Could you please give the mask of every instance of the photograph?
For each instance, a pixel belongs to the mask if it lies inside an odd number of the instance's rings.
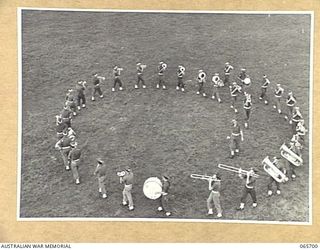
[[[82,221],[158,221],[224,223],[251,223],[312,225],[312,162],[313,18],[313,11],[203,11],[79,9],[19,8],[17,20],[19,82],[18,86],[19,98],[17,189],[17,220]]]

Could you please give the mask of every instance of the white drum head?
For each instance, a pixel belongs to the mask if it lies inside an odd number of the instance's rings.
[[[245,78],[243,82],[245,83],[243,84],[247,84],[247,85],[251,83],[251,82],[250,78]]]
[[[161,196],[162,188],[162,184],[159,178],[155,177],[149,177],[144,183],[143,188],[143,192],[146,197],[153,200],[157,199]]]

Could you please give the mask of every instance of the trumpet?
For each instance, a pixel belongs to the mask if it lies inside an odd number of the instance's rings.
[[[249,175],[255,178],[257,178],[260,176],[256,174],[246,170],[240,169],[242,168],[238,168],[231,166],[230,166],[223,164],[218,164],[218,168],[232,172],[233,172],[243,175],[247,175],[247,176]]]
[[[288,177],[279,169],[271,162],[268,156],[262,161],[262,162],[264,170],[273,178],[278,182],[280,183],[284,183],[284,182],[288,181]]]
[[[284,144],[280,147],[281,155],[281,156],[287,160],[291,163],[296,166],[301,166],[303,163],[303,159],[299,156],[296,154],[291,150]]]
[[[194,179],[206,180],[210,181],[211,180],[216,181],[219,179],[215,178],[214,178],[211,176],[196,174],[191,174],[190,177]]]

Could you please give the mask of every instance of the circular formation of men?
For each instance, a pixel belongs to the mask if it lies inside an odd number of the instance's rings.
[[[292,125],[292,138],[288,138],[289,143],[280,145],[280,155],[276,154],[272,157],[267,156],[260,164],[266,174],[262,173],[258,167],[252,167],[248,169],[243,169],[223,164],[218,164],[217,170],[213,175],[191,174],[190,178],[208,181],[209,196],[207,202],[208,216],[224,217],[223,209],[220,203],[220,192],[223,182],[220,171],[226,171],[238,174],[244,183],[242,195],[236,210],[243,210],[247,201],[247,196],[251,195],[253,208],[258,207],[255,185],[258,178],[269,178],[267,189],[267,196],[281,195],[281,185],[289,181],[294,181],[297,177],[296,168],[303,164],[302,153],[305,142],[305,137],[307,130],[304,123],[304,119],[297,104],[297,100],[292,91],[288,91],[287,97],[284,96],[285,91],[280,84],[276,84],[272,94],[267,92],[271,84],[267,75],[262,75],[260,85],[261,93],[253,93],[251,79],[245,68],[241,68],[240,73],[233,77],[234,67],[226,61],[222,78],[218,72],[213,72],[211,80],[205,70],[199,70],[197,78],[198,89],[195,94],[215,100],[219,103],[230,102],[230,109],[235,113],[239,113],[239,98],[243,99],[242,105],[245,117],[243,127],[250,130],[250,117],[252,106],[252,97],[256,97],[263,104],[267,105],[271,104],[278,114]],[[65,170],[71,170],[76,185],[81,184],[81,177],[78,170],[81,164],[81,155],[86,143],[80,147],[77,142],[77,136],[72,127],[73,120],[87,105],[86,98],[87,81],[79,80],[74,88],[67,91],[62,111],[56,117],[56,129],[58,140],[55,147],[61,154]],[[151,177],[144,181],[143,192],[146,197],[157,201],[157,210],[167,216],[171,216],[173,212],[170,196],[171,176],[164,172],[161,177]],[[140,62],[136,64],[137,79],[133,87],[135,89],[144,88],[154,88],[167,90],[166,73],[168,65],[162,61],[157,66],[158,80],[155,85],[147,85],[143,75],[148,66]],[[128,166],[122,171],[115,173],[115,178],[119,178],[124,187],[122,194],[122,205],[128,207],[129,212],[136,208],[132,195],[134,180],[133,169]],[[230,126],[230,134],[226,136],[228,140],[230,151],[230,158],[234,158],[239,155],[244,136],[242,125],[234,118]],[[102,199],[106,199],[108,195],[108,183],[106,183],[106,177],[108,173],[107,160],[96,155],[96,167],[93,173],[98,179],[98,191]],[[103,98],[102,83],[107,79],[97,73],[93,73],[92,88],[91,101],[96,101],[96,97]],[[182,65],[178,65],[176,73],[177,75],[176,90],[185,93],[188,89],[188,82],[184,78],[187,69]],[[113,69],[114,80],[111,92],[124,91],[124,85],[121,79],[121,74],[124,69],[116,65]],[[230,92],[230,100],[222,100],[220,94],[223,90]],[[206,85],[211,87],[212,91],[210,95],[204,90]],[[283,102],[285,102],[286,110],[282,110]]]

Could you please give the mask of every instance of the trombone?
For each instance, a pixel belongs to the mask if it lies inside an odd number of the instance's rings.
[[[284,182],[288,181],[288,177],[279,169],[278,168],[274,163],[270,161],[269,156],[265,157],[263,161],[262,160],[263,168],[272,178],[274,178],[277,182],[281,183],[285,183]]]
[[[301,166],[303,163],[303,159],[299,156],[296,154],[285,145],[285,143],[280,147],[281,155],[281,156],[287,160],[291,163],[296,166]]]
[[[190,177],[194,179],[206,180],[210,181],[211,180],[216,181],[219,179],[214,178],[211,176],[196,174],[191,174]]]
[[[260,176],[256,174],[246,170],[240,169],[242,168],[238,168],[231,166],[230,166],[223,164],[218,164],[218,168],[232,172],[234,172],[240,174],[247,175],[247,176],[249,175],[255,178],[257,178]]]

